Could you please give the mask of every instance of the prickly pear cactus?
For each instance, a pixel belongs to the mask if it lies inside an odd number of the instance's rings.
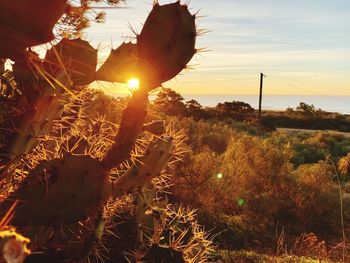
[[[0,58],[15,58],[23,57],[25,53],[25,48],[45,43],[54,39],[54,36],[52,30],[57,21],[64,13],[67,2],[67,0],[52,0],[48,1],[44,0],[32,0],[28,1],[14,0],[9,1],[5,0],[0,0],[0,23],[1,27],[0,34]]]
[[[181,206],[177,208],[170,204],[160,201],[154,197],[155,191],[151,188],[144,188],[136,210],[138,226],[139,226],[139,238],[146,241],[146,246],[140,249],[143,253],[142,259],[146,262],[201,262],[205,261],[207,255],[211,248],[212,242],[201,226],[197,222],[195,218],[195,211],[188,208],[182,208]]]
[[[137,44],[123,44],[118,48],[112,51],[109,57],[97,72],[97,79],[115,82],[125,82],[132,77],[138,77],[143,84],[148,85],[147,89],[152,89],[173,78],[183,70],[196,52],[195,45],[197,35],[195,21],[196,17],[189,12],[187,5],[183,5],[178,1],[175,3],[164,5],[155,4],[146,21],[141,32],[137,37]],[[121,72],[116,74],[115,72]]]
[[[14,79],[4,84],[17,92],[14,111],[3,114],[0,124],[3,129],[0,162],[0,180],[4,179],[0,185],[3,189],[0,206],[0,217],[6,215],[7,211],[14,211],[9,224],[15,226],[32,240],[32,250],[36,252],[28,258],[28,262],[110,262],[128,260],[151,262],[203,262],[210,243],[193,218],[193,212],[167,205],[166,188],[170,185],[168,172],[172,163],[181,159],[178,136],[173,130],[165,127],[165,122],[147,117],[149,101],[148,94],[164,82],[171,79],[184,69],[196,51],[195,46],[196,35],[195,16],[190,13],[187,6],[179,2],[163,5],[155,3],[135,43],[125,43],[111,52],[104,64],[96,71],[97,51],[88,42],[81,39],[63,39],[47,51],[44,61],[26,48],[52,39],[52,28],[64,11],[66,0],[54,0],[49,3],[42,0],[32,0],[38,5],[0,0],[0,25],[6,28],[0,47],[0,58],[10,58],[14,60],[13,73]],[[86,86],[97,80],[116,82],[127,82],[129,78],[140,78],[140,88],[133,92],[124,109],[120,112],[119,123],[108,123],[104,117],[90,118],[88,106],[95,100],[94,92]],[[116,234],[122,213],[129,215],[130,223],[125,244],[120,244],[122,239]],[[5,22],[6,11],[17,16]],[[111,256],[102,256],[101,249]],[[6,95],[6,101],[9,107],[10,97]],[[46,7],[47,14],[40,17]],[[128,203],[128,209],[120,209]],[[14,10],[19,4],[21,9]]]

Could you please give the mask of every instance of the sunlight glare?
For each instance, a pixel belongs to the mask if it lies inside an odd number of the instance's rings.
[[[245,200],[243,198],[239,198],[237,201],[238,206],[243,206],[245,204]]]
[[[138,90],[139,88],[139,79],[135,78],[132,78],[127,81],[128,85],[128,88],[133,91]]]

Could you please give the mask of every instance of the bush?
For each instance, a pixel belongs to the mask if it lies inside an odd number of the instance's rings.
[[[296,188],[293,189],[292,198],[295,205],[295,214],[298,224],[299,231],[308,231],[318,233],[334,233],[336,230],[333,225],[340,225],[339,197],[338,192],[333,180],[333,172],[332,168],[324,162],[321,162],[316,164],[306,164],[299,167],[293,172],[293,176],[296,183]]]
[[[214,205],[212,202],[211,193],[207,193],[207,189],[210,189],[210,185],[215,177],[217,173],[220,162],[220,157],[206,147],[200,153],[196,154],[191,151],[184,158],[183,162],[179,163],[174,170],[176,171],[174,179],[174,185],[177,187],[173,187],[172,191],[177,200],[189,205],[196,207],[201,207],[206,206],[210,208]]]
[[[220,209],[232,214],[232,210],[237,211],[254,211],[254,214],[268,215],[272,222],[276,219],[280,207],[287,206],[283,203],[289,198],[286,196],[282,196],[285,192],[287,185],[290,180],[289,175],[292,167],[289,161],[291,152],[288,148],[277,145],[272,141],[268,140],[259,140],[258,138],[245,135],[232,138],[228,148],[224,155],[221,170],[224,175],[223,179],[218,186],[217,202],[222,205]],[[242,199],[246,202],[241,206],[238,201]],[[273,204],[270,200],[274,200]]]

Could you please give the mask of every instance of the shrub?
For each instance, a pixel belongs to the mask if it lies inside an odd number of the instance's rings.
[[[299,167],[293,172],[293,176],[296,183],[296,187],[291,194],[295,207],[295,215],[297,219],[299,231],[312,231],[316,233],[334,233],[338,230],[334,226],[340,224],[339,198],[338,191],[333,181],[333,172],[331,167],[324,162],[320,162],[315,164],[306,164]]]

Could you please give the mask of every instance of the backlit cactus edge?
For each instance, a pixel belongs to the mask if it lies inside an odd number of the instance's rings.
[[[140,78],[140,88],[134,92],[122,114],[120,124],[105,152],[97,157],[84,151],[67,151],[51,158],[43,158],[24,175],[20,184],[3,196],[0,206],[2,217],[10,209],[14,209],[10,224],[32,239],[31,250],[42,252],[40,260],[47,257],[45,262],[74,262],[87,260],[98,262],[102,260],[97,250],[105,235],[110,242],[115,215],[105,207],[118,198],[142,190],[145,198],[136,198],[136,228],[139,228],[136,243],[128,247],[130,260],[152,262],[204,262],[210,243],[193,218],[192,212],[173,208],[160,199],[151,181],[159,177],[176,151],[173,133],[167,133],[162,121],[145,124],[149,102],[148,93],[174,77],[183,70],[196,52],[195,46],[196,34],[195,16],[189,12],[187,6],[177,2],[165,5],[155,2],[141,32],[137,37],[137,44],[125,43],[111,52],[104,64],[96,71],[97,61],[97,51],[86,41],[79,39],[62,39],[47,52],[43,60],[27,49],[34,45],[45,43],[53,39],[52,28],[63,13],[66,0],[31,0],[31,5],[37,7],[36,14],[49,12],[39,19],[26,11],[31,9],[25,2],[0,0],[1,24],[0,59],[13,59],[13,84],[20,95],[20,107],[15,105],[16,110],[1,114],[1,150],[0,163],[1,181],[3,185],[11,185],[13,174],[23,160],[30,157],[38,146],[40,139],[57,131],[57,124],[66,117],[65,107],[87,90],[86,86],[96,80],[115,82],[125,82],[132,77]],[[129,159],[137,141],[144,132],[153,133],[139,158],[116,180],[111,180],[111,171]],[[69,129],[79,119],[78,114],[82,110],[78,103],[70,108],[74,113],[60,128],[61,133]],[[141,222],[154,226],[144,234]],[[58,245],[63,239],[70,241],[63,248]],[[59,232],[65,232],[64,237],[54,238]],[[80,141],[83,149],[87,142]],[[82,104],[87,102],[82,98]]]

